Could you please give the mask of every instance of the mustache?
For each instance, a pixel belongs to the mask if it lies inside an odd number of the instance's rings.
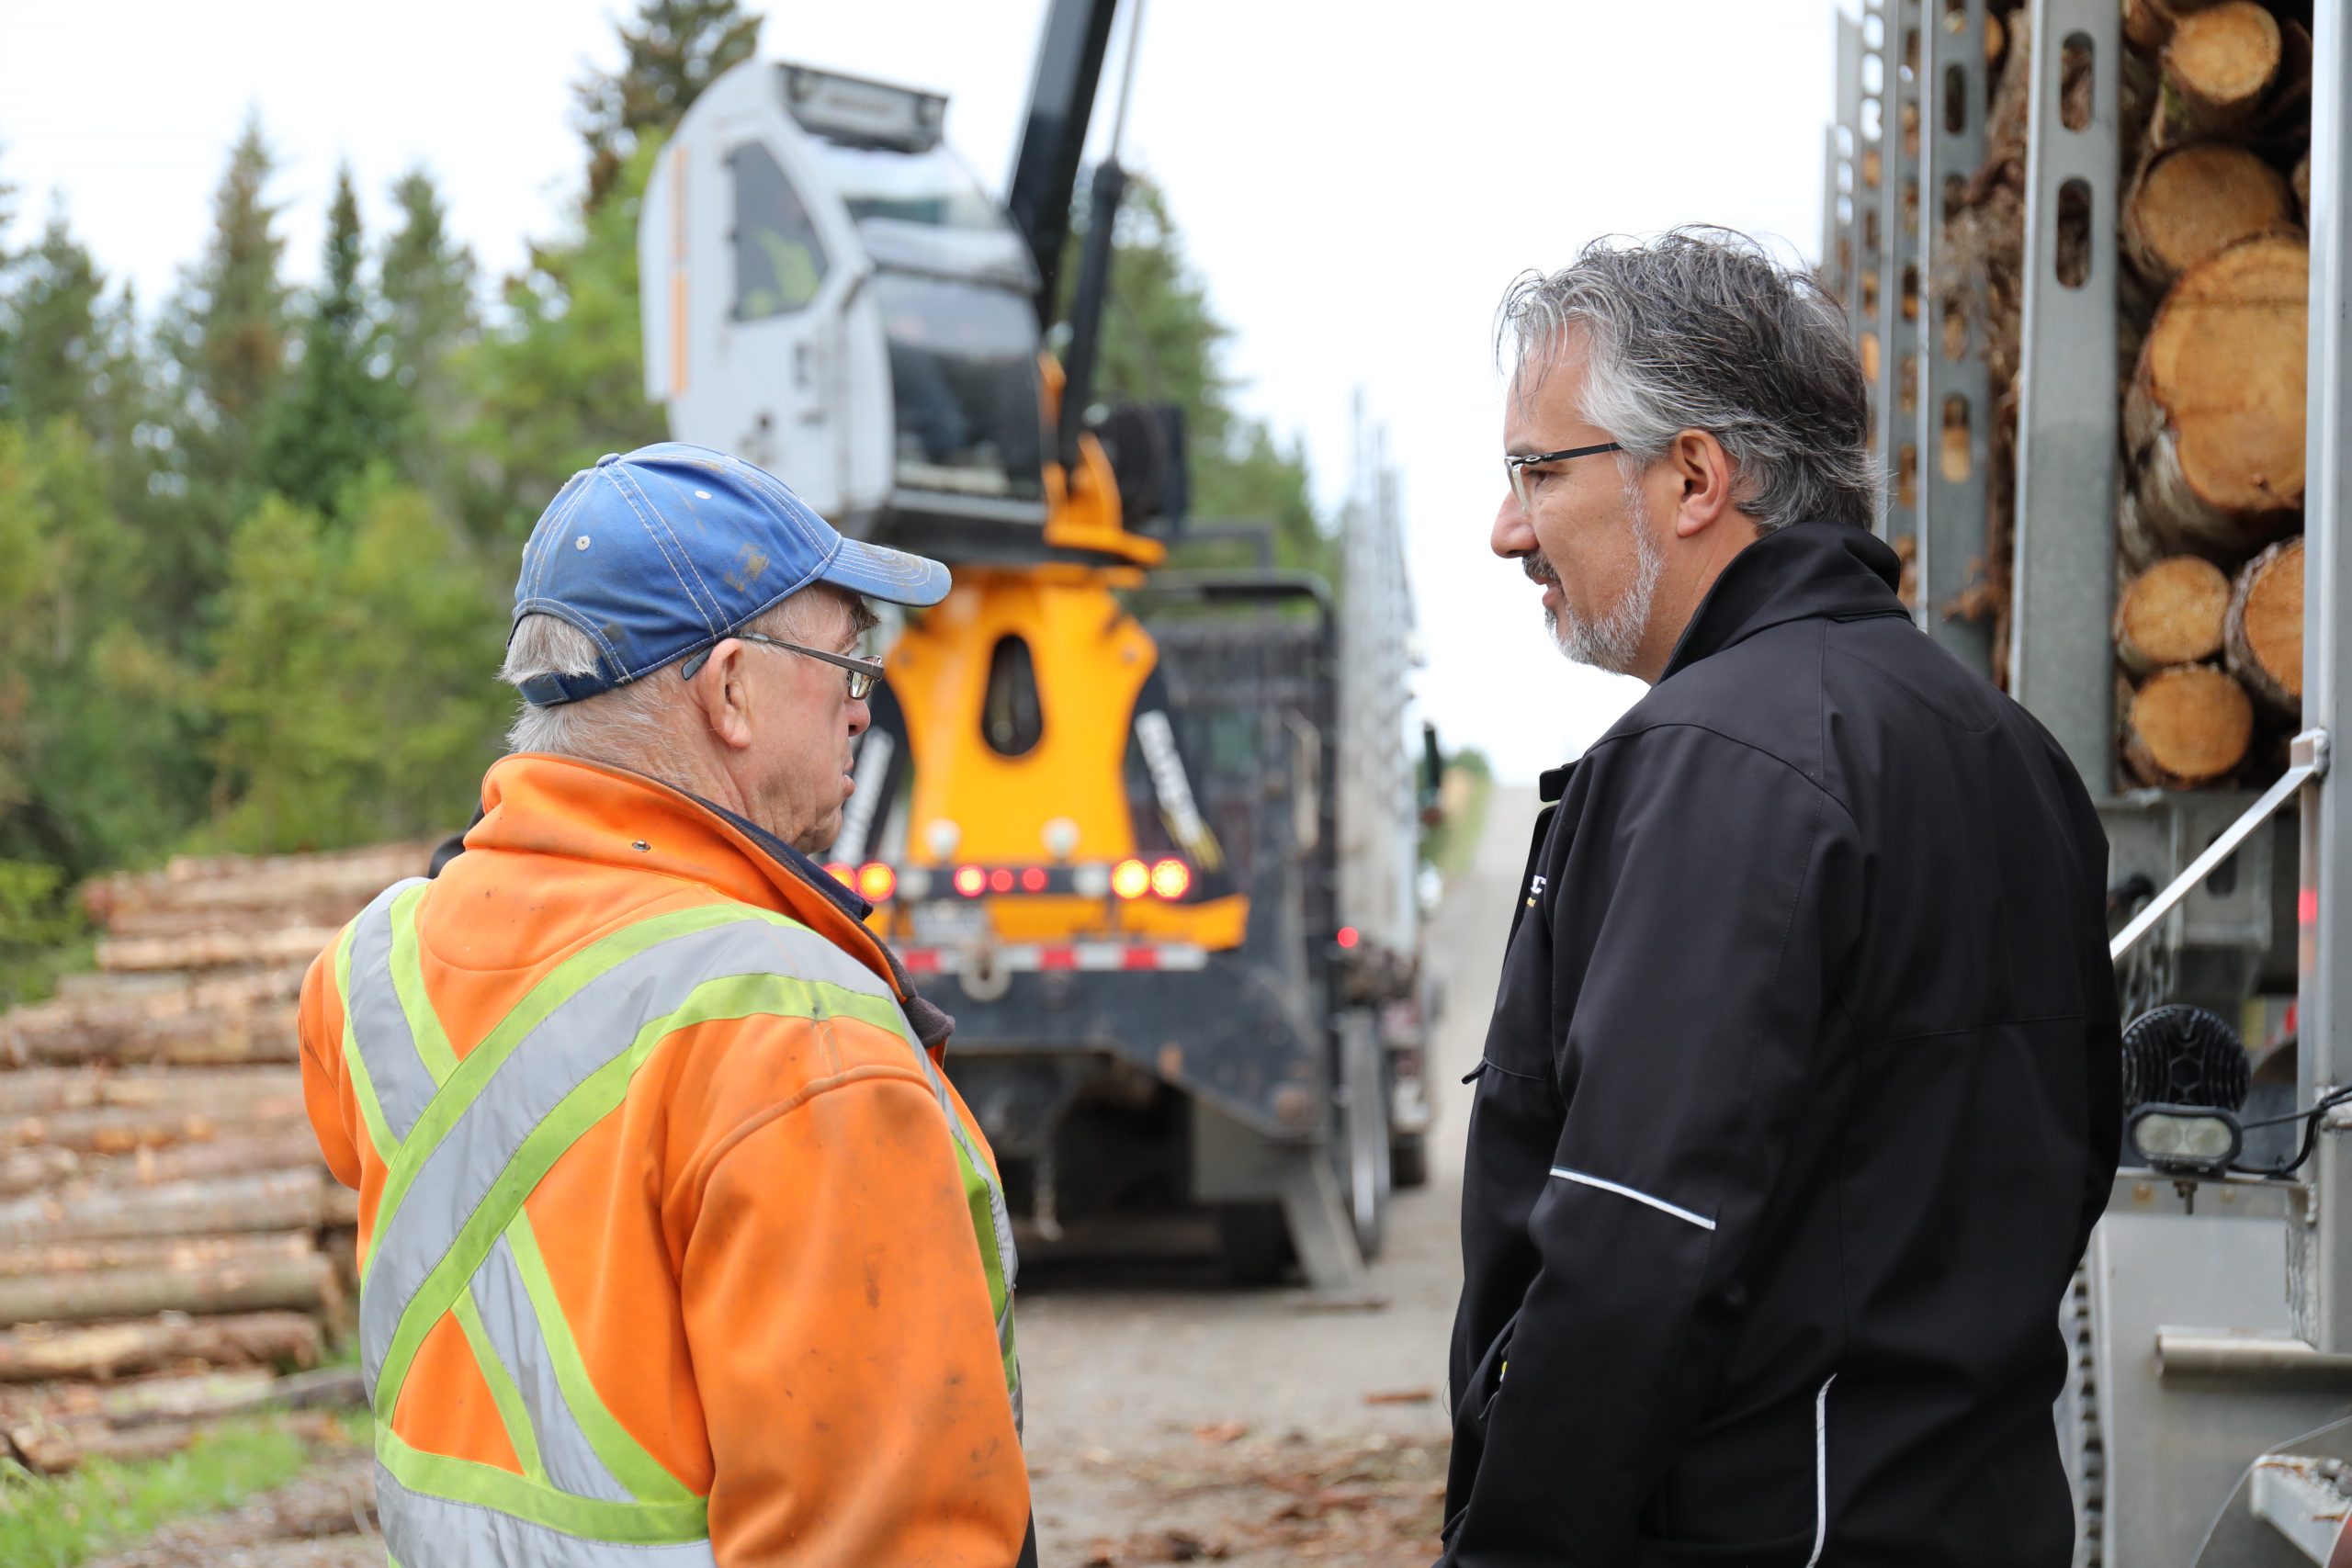
[[[1522,558],[1522,570],[1531,581],[1548,586],[1557,586],[1560,581],[1556,571],[1544,555],[1539,552]]]

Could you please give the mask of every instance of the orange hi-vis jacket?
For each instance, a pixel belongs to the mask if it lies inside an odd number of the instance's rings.
[[[569,1565],[1010,1568],[1023,1554],[1031,1506],[1018,1429],[1019,1375],[1012,1338],[1012,1247],[994,1167],[978,1125],[906,1023],[904,981],[869,931],[718,812],[647,777],[568,760],[526,754],[501,761],[484,781],[484,815],[439,879],[388,889],[309,970],[299,1013],[307,1106],[329,1166],[360,1194],[361,1354],[377,1423],[379,1502],[390,1559],[405,1568]]]

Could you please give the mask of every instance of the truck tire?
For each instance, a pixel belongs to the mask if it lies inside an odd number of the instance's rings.
[[[1385,1243],[1393,1172],[1390,1123],[1388,1116],[1390,1065],[1371,1013],[1359,1010],[1346,1014],[1340,1040],[1341,1080],[1347,1091],[1339,1126],[1338,1177],[1363,1256],[1368,1260],[1378,1256]]]
[[[1390,1146],[1391,1179],[1393,1187],[1398,1190],[1418,1189],[1426,1185],[1429,1179],[1428,1154],[1425,1135],[1420,1134],[1402,1134],[1393,1136]]]
[[[1246,1202],[1220,1204],[1216,1211],[1217,1253],[1220,1268],[1228,1282],[1238,1286],[1262,1287],[1280,1283],[1295,1255],[1284,1213],[1279,1202]]]

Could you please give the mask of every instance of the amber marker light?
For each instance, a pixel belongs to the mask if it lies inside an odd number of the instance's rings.
[[[844,886],[853,888],[856,887],[856,877],[854,866],[844,863],[828,863],[824,867],[825,872]]]
[[[953,878],[954,886],[959,895],[968,897],[977,897],[984,892],[987,879],[985,871],[979,866],[967,864],[957,868]]]
[[[1122,900],[1136,900],[1149,893],[1151,884],[1151,870],[1142,860],[1129,859],[1119,863],[1112,873],[1112,889]]]
[[[1182,898],[1191,889],[1192,874],[1188,866],[1181,861],[1172,858],[1160,860],[1152,866],[1150,874],[1151,891],[1161,899],[1172,901]]]
[[[878,904],[889,900],[896,892],[899,879],[894,869],[887,863],[873,861],[860,867],[857,875],[857,890],[868,902]]]

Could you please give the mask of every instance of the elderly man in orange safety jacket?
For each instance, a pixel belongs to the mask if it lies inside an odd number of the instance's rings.
[[[856,652],[874,599],[926,606],[950,586],[937,562],[844,539],[768,473],[718,453],[673,443],[602,459],[558,493],[526,547],[504,671],[526,704],[482,789],[482,815],[440,876],[388,888],[310,969],[300,1007],[303,1076],[310,1113],[334,1173],[360,1192],[361,1352],[377,1428],[379,1506],[390,1558],[407,1568],[673,1568],[687,1564],[1004,1568],[1035,1562],[1012,1329],[1013,1249],[991,1154],[939,1066],[950,1021],[921,999],[862,920],[866,907],[807,858],[836,832],[877,662]]]

